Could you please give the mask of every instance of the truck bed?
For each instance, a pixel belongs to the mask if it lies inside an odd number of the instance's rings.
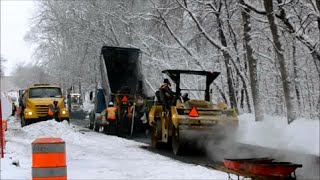
[[[135,94],[139,92],[137,92],[139,81],[141,82],[142,80],[140,61],[140,50],[135,48],[127,48],[117,47],[103,46],[101,51],[103,64],[104,67],[100,67],[106,69],[102,73],[102,78],[104,89],[109,89],[111,92],[108,93],[115,93],[123,87],[126,86],[130,89],[130,94]]]

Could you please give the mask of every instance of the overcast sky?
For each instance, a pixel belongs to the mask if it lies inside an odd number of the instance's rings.
[[[1,56],[5,58],[8,61],[4,64],[5,70],[5,75],[10,75],[16,66],[17,63],[24,62],[31,62],[32,53],[30,44],[24,42],[24,37],[29,28],[28,22],[31,17],[34,4],[32,0],[1,0]]]

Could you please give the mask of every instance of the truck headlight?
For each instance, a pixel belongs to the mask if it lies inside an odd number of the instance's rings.
[[[28,115],[30,115],[31,117],[32,113],[31,110],[30,112],[29,110]]]
[[[65,109],[64,111],[63,109],[62,114],[65,115],[66,113]]]

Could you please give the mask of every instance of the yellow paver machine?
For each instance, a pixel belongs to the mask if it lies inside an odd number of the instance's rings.
[[[228,107],[225,103],[221,101],[215,104],[212,101],[210,86],[215,79],[219,76],[219,72],[200,71],[188,70],[165,70],[161,72],[168,76],[174,84],[175,88],[174,94],[170,101],[170,106],[165,106],[163,97],[165,96],[160,88],[156,93],[156,100],[149,113],[149,124],[151,127],[151,145],[156,148],[163,144],[172,145],[173,152],[178,155],[183,153],[188,148],[190,144],[202,142],[215,139],[221,140],[234,132],[238,125],[238,116],[235,110]],[[184,88],[188,82],[180,79],[186,75],[189,76],[196,76],[197,81],[197,86],[189,82],[190,88]],[[188,99],[182,98],[181,93],[183,92],[188,92],[192,94],[196,94],[195,99]],[[203,100],[198,98],[201,91],[204,96]],[[198,84],[198,83],[205,80],[204,85]]]

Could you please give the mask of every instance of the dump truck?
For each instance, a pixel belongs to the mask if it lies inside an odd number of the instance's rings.
[[[184,153],[190,146],[204,141],[208,141],[215,138],[218,139],[224,138],[233,132],[238,124],[238,117],[235,110],[227,107],[227,106],[224,102],[220,101],[216,104],[212,103],[211,98],[212,98],[210,86],[213,81],[219,76],[219,72],[200,71],[190,70],[176,70],[165,70],[161,72],[165,74],[171,79],[175,86],[174,96],[170,104],[169,108],[165,107],[163,103],[164,92],[160,88],[156,93],[157,100],[149,112],[149,124],[151,127],[151,143],[152,147],[157,148],[162,144],[171,145],[174,153],[178,155]],[[181,88],[181,78],[183,75],[192,76],[200,76],[196,80],[203,78],[205,82],[202,86],[202,89],[192,84],[190,88]],[[184,99],[180,96],[182,92],[191,92],[194,91],[198,92],[201,91],[204,96],[203,99]]]
[[[117,128],[118,130],[117,135],[122,136],[132,136],[134,131],[144,131],[145,124],[140,120],[145,113],[145,105],[144,100],[145,96],[143,88],[143,77],[141,71],[141,50],[134,48],[114,47],[108,46],[103,46],[101,50],[100,61],[101,83],[102,88],[95,93],[95,106],[93,111],[90,115],[90,128],[99,131],[100,127],[108,128],[105,119],[105,110],[108,106],[109,102],[113,102],[117,110]],[[134,110],[133,116],[129,119],[128,112],[132,106]]]
[[[59,112],[58,116],[60,120],[65,120],[69,121],[69,112],[65,105],[64,100],[60,86],[47,84],[34,84],[26,89],[21,95],[19,99],[19,104],[21,112],[20,114],[21,122],[22,127],[30,124],[36,122],[52,119],[52,117],[48,115],[49,105],[53,103],[54,99],[58,101]]]

